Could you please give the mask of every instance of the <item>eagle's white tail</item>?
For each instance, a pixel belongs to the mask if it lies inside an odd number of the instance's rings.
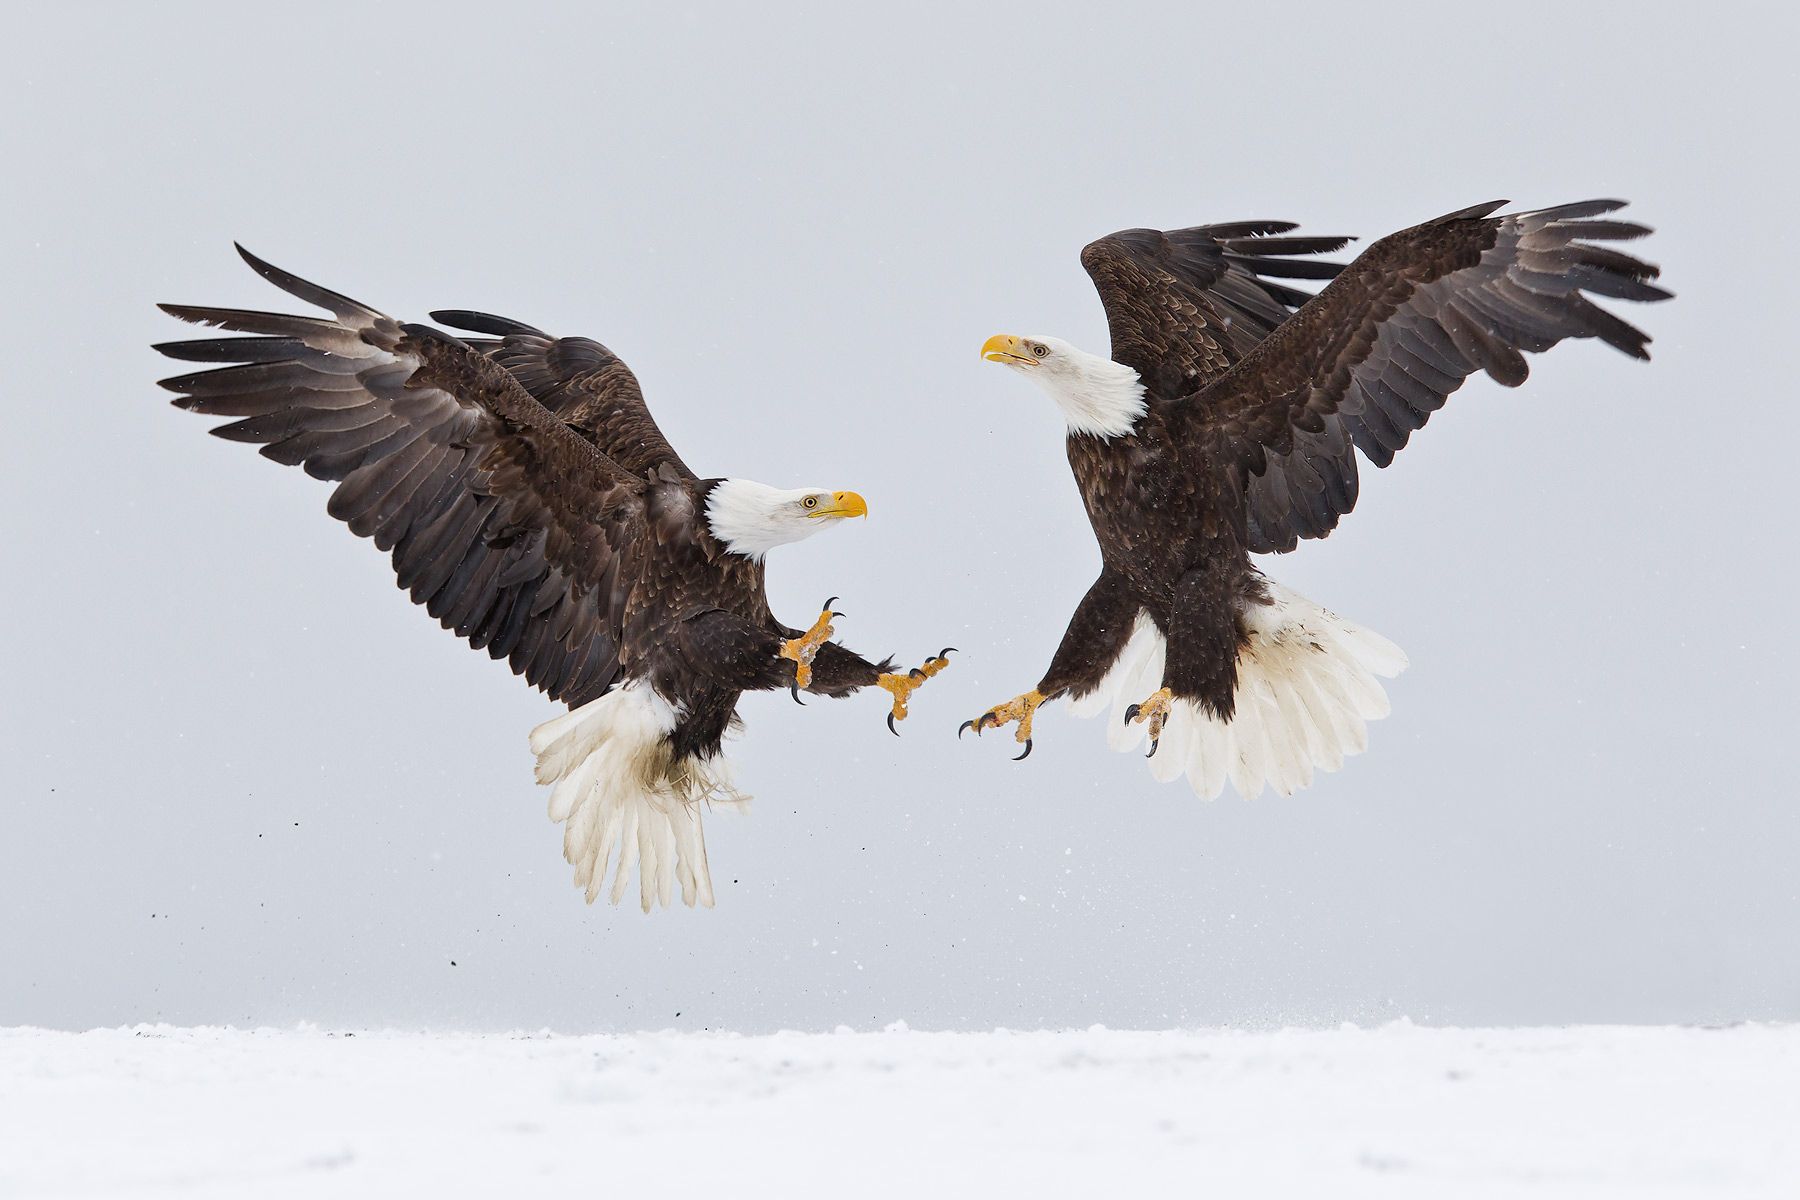
[[[1266,785],[1286,796],[1312,783],[1315,768],[1331,771],[1367,746],[1366,722],[1387,715],[1391,706],[1377,677],[1394,677],[1408,664],[1405,654],[1391,642],[1270,581],[1271,604],[1258,606],[1244,616],[1251,636],[1239,655],[1235,716],[1224,724],[1190,701],[1177,701],[1166,723],[1157,754],[1148,761],[1153,777],[1167,781],[1185,772],[1196,794],[1209,799],[1220,795],[1228,778],[1241,797],[1254,798]],[[1115,750],[1133,750],[1144,744],[1145,726],[1123,720],[1128,707],[1160,688],[1167,646],[1147,616],[1141,614],[1129,643],[1098,689],[1071,705],[1077,715],[1090,716],[1110,708],[1108,739]]]
[[[701,805],[709,803],[743,804],[748,800],[733,789],[724,757],[673,763],[667,736],[677,723],[673,709],[644,683],[630,683],[533,729],[530,739],[539,783],[552,785],[548,815],[565,826],[564,852],[589,903],[597,898],[611,868],[610,902],[621,902],[634,866],[638,870],[641,907],[647,914],[656,902],[670,906],[677,882],[685,905],[714,905],[703,835]]]

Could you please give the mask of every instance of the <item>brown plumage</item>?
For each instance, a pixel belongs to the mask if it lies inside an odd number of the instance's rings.
[[[1033,700],[1093,694],[1122,660],[1142,616],[1163,689],[1151,708],[1186,702],[1224,741],[1200,746],[1210,732],[1189,737],[1189,775],[1211,788],[1218,754],[1263,761],[1266,770],[1227,764],[1241,791],[1268,778],[1287,791],[1361,746],[1362,720],[1386,710],[1373,674],[1391,673],[1405,662],[1394,648],[1264,579],[1249,558],[1327,535],[1358,498],[1357,453],[1383,468],[1468,376],[1482,370],[1507,387],[1526,379],[1524,352],[1540,352],[1568,337],[1597,337],[1634,358],[1647,358],[1648,336],[1596,305],[1587,295],[1642,301],[1666,299],[1653,267],[1601,243],[1643,237],[1646,227],[1605,217],[1622,202],[1592,201],[1496,218],[1501,201],[1459,211],[1379,240],[1347,267],[1303,257],[1339,249],[1346,239],[1291,236],[1288,222],[1257,222],[1173,231],[1129,230],[1090,243],[1081,256],[1105,307],[1113,343],[1108,361],[1051,339],[996,337],[983,352],[1039,381],[1063,406],[1071,427],[1067,451],[1103,556],[1103,572],[1081,604]],[[1342,643],[1345,679],[1307,682],[1305,664],[1267,658],[1322,629]],[[1230,728],[1247,702],[1262,704],[1261,731]],[[1281,279],[1330,280],[1315,297],[1288,286]],[[1327,728],[1341,711],[1358,713],[1353,727]],[[1241,667],[1254,659],[1260,672],[1247,690]],[[1153,744],[1164,718],[1155,710],[1149,720]],[[1245,750],[1245,736],[1275,740]]]

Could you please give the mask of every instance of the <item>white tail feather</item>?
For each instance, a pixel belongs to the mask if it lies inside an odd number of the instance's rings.
[[[1254,798],[1266,786],[1285,796],[1311,784],[1316,770],[1334,771],[1367,746],[1366,722],[1388,715],[1390,704],[1378,677],[1394,677],[1408,664],[1405,654],[1389,640],[1341,618],[1288,588],[1269,582],[1272,601],[1245,614],[1250,641],[1239,654],[1235,717],[1229,723],[1218,722],[1193,701],[1177,700],[1163,730],[1157,755],[1148,762],[1154,778],[1165,781],[1185,773],[1195,793],[1210,800],[1221,794],[1227,781],[1245,798]],[[1161,686],[1167,645],[1147,614],[1140,613],[1128,644],[1098,688],[1070,705],[1075,716],[1093,716],[1109,708],[1107,738],[1112,748],[1127,752],[1144,746],[1145,725],[1125,722],[1125,711]]]
[[[673,763],[667,736],[677,723],[673,709],[645,684],[631,683],[539,726],[530,735],[538,782],[552,786],[547,810],[552,821],[564,824],[564,857],[575,867],[574,880],[591,904],[605,889],[612,904],[621,903],[634,868],[638,876],[640,906],[648,913],[655,903],[671,906],[677,886],[684,904],[712,907],[714,899],[704,844],[701,807],[707,803],[741,805],[748,800],[734,789],[724,757]]]

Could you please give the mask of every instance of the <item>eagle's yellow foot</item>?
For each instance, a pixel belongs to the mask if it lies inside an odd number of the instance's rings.
[[[1014,721],[1019,722],[1015,740],[1024,745],[1024,750],[1014,760],[1021,760],[1029,755],[1032,749],[1032,723],[1036,708],[1044,702],[1044,695],[1033,689],[991,709],[974,720],[964,722],[958,732],[960,737],[963,732],[972,729],[979,735],[987,728],[997,728]]]
[[[937,655],[927,660],[923,665],[904,674],[884,673],[878,677],[877,685],[894,696],[892,708],[887,718],[888,728],[898,737],[896,721],[905,719],[908,714],[908,698],[922,683],[948,666],[948,654],[955,652],[955,647],[946,647]]]
[[[784,641],[779,656],[795,662],[795,678],[789,687],[795,702],[805,705],[798,695],[801,688],[809,687],[812,676],[812,664],[821,646],[830,639],[835,630],[831,618],[844,615],[831,610],[831,605],[837,600],[836,595],[827,600],[820,615],[808,631],[800,637]]]
[[[1128,707],[1124,715],[1125,724],[1147,722],[1150,741],[1150,749],[1146,757],[1154,756],[1158,748],[1160,735],[1172,710],[1173,696],[1170,688],[1162,687],[1143,702]]]

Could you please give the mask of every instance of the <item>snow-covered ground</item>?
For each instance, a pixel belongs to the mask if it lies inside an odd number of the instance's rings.
[[[73,1034],[0,1029],[0,1196],[765,1196],[1119,1196],[1154,1184],[1164,1196],[1800,1196],[1800,1027],[1431,1030],[1402,1024],[1371,1030],[1228,1032],[851,1033],[766,1035],[480,1036],[144,1027]]]

